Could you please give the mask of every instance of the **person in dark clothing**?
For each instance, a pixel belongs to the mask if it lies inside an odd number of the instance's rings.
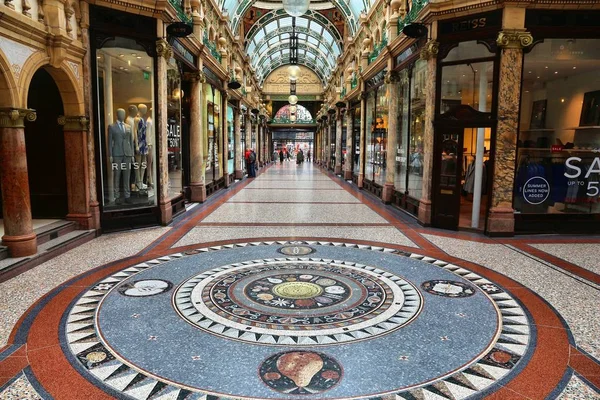
[[[284,161],[284,154],[283,150],[281,150],[279,151],[279,155],[280,163],[282,164]]]
[[[307,152],[307,157],[306,155],[307,162],[310,162],[311,160],[311,153],[309,149]]]
[[[252,178],[256,177],[256,154],[253,149],[251,151],[250,149],[249,160],[249,177],[253,177]]]

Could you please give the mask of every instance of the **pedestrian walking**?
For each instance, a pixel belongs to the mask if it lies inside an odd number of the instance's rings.
[[[247,148],[244,155],[246,167],[247,176],[250,177],[251,177],[250,164],[250,156],[251,152],[250,148]]]
[[[280,149],[279,154],[280,163],[283,164],[284,160],[284,153],[282,149],[281,151]]]
[[[256,154],[253,148],[252,150],[251,148],[249,157],[250,165],[250,172],[249,177],[253,177],[252,178],[256,177]]]
[[[311,153],[309,149],[307,152],[307,162],[311,162]]]

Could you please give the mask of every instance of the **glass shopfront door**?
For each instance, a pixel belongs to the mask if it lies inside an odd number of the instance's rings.
[[[438,134],[434,151],[434,182],[433,189],[434,207],[432,221],[434,226],[439,228],[456,230],[458,228],[460,215],[460,198],[461,194],[460,190],[462,174],[462,170],[460,162],[462,158],[463,148],[463,133],[461,129],[455,129],[453,130],[444,130]]]

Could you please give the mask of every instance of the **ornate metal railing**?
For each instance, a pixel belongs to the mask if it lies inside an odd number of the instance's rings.
[[[203,41],[204,45],[208,48],[211,54],[219,63],[222,61],[222,57],[220,53],[217,48],[217,46],[215,42],[211,42],[208,37],[208,33],[206,31],[204,34]]]
[[[413,0],[411,8],[404,18],[398,21],[398,34],[402,33],[402,29],[407,25],[413,22],[415,22],[417,17],[420,12],[429,2],[429,0]]]
[[[343,87],[340,94],[340,99],[343,99],[345,97],[346,93],[346,87]]]
[[[387,38],[385,35],[382,40],[379,44],[375,44],[373,51],[370,54],[368,60],[369,64],[373,62],[379,55],[383,49],[387,46]]]
[[[358,75],[355,71],[353,74],[353,76],[351,82],[351,88],[352,90],[356,88],[358,84]]]
[[[183,0],[169,0],[169,3],[175,8],[178,18],[179,16],[180,21],[184,22],[188,24],[192,24],[192,20],[190,16],[186,14],[183,8]]]

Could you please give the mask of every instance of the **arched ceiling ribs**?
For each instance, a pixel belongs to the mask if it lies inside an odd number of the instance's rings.
[[[262,83],[267,76],[276,69],[281,66],[290,64],[289,53],[285,56],[281,55],[275,58],[268,64],[264,64],[256,70],[257,75],[259,78],[259,82]],[[298,55],[298,64],[306,67],[310,69],[320,78],[323,83],[325,83],[328,76],[327,73],[322,66],[317,65],[317,62],[302,55]]]
[[[359,25],[358,23],[360,12],[369,9],[369,0],[332,0],[332,4],[341,12],[348,26],[350,35],[354,35],[358,29]],[[221,7],[229,12],[230,16],[230,24],[232,31],[236,32],[245,14],[254,4],[256,0],[244,0],[240,2],[239,0],[224,0]],[[312,15],[316,14],[324,20],[330,22],[324,16],[316,11],[308,10],[305,15]],[[273,11],[279,11],[288,14],[281,8]]]

